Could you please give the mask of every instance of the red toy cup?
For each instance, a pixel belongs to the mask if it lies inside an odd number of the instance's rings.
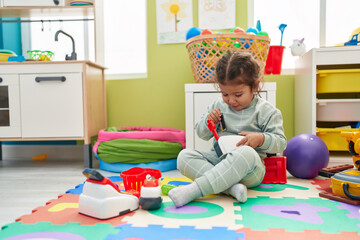
[[[265,68],[265,74],[280,74],[281,72],[281,67],[282,63],[283,53],[285,47],[283,46],[270,46],[268,55]]]

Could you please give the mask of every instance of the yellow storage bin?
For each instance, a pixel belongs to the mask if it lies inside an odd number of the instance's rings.
[[[360,92],[360,69],[335,69],[331,70],[317,70],[317,93],[347,93]]]
[[[343,131],[355,132],[360,130],[359,129],[353,128],[349,129],[339,128],[317,128],[317,132],[316,135],[324,141],[330,151],[348,151],[348,143],[345,138],[346,137],[342,137],[340,133]]]

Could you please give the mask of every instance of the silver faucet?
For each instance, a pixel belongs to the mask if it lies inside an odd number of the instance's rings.
[[[72,40],[72,44],[73,50],[71,54],[71,55],[70,57],[67,53],[65,59],[66,60],[77,60],[77,55],[75,51],[75,43],[73,37],[67,33],[61,30],[58,30],[55,34],[55,41],[58,41],[58,35],[61,33],[67,36]]]

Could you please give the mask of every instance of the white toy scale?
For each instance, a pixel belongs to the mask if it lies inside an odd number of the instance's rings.
[[[79,212],[86,215],[100,219],[106,219],[119,216],[130,212],[139,209],[139,200],[136,196],[129,194],[121,193],[119,188],[109,179],[101,175],[100,173],[93,169],[84,169],[83,174],[88,178],[84,184],[82,193],[79,199]]]

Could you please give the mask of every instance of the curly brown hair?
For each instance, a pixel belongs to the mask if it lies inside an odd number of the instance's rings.
[[[219,60],[216,66],[216,77],[215,79],[217,83],[222,85],[235,84],[245,84],[249,86],[253,89],[256,85],[259,79],[260,67],[258,63],[255,59],[252,54],[243,52],[228,52]]]

